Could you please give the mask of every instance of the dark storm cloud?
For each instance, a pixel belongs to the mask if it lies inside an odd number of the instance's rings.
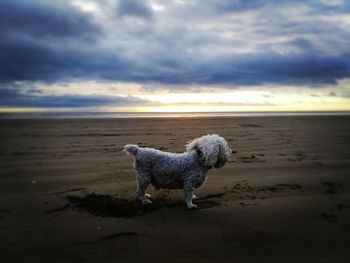
[[[328,56],[311,53],[295,55],[282,55],[274,53],[266,54],[243,55],[230,58],[225,58],[220,61],[202,67],[199,72],[204,72],[207,77],[206,82],[215,83],[228,83],[244,85],[258,85],[266,83],[275,83],[297,85],[307,85],[316,86],[322,84],[334,84],[337,80],[350,75],[350,55],[346,54],[338,56]]]
[[[142,82],[156,82],[170,84],[193,84],[260,85],[266,83],[273,83],[297,85],[307,85],[317,86],[323,84],[334,84],[338,80],[350,75],[350,55],[346,54],[337,56],[329,56],[316,54],[282,55],[275,53],[267,53],[263,54],[237,55],[229,57],[218,57],[214,60],[198,61],[194,60],[184,62],[164,60],[164,61],[159,60],[149,68],[131,70],[128,75],[124,80]],[[105,75],[105,77],[113,79],[114,75]]]
[[[250,1],[242,0],[234,0],[236,1],[228,0],[212,0],[208,2],[218,11],[221,12],[240,12],[244,11],[253,10],[269,4],[272,1],[260,0],[248,0]]]
[[[96,1],[103,15],[99,18],[76,8],[67,1],[56,3],[45,1],[3,0],[0,9],[0,82],[4,84],[19,81],[57,82],[88,79],[165,84],[217,84],[230,86],[243,85],[283,84],[316,86],[333,83],[350,76],[350,31],[336,20],[336,15],[349,12],[349,5],[345,0],[342,4],[315,0],[307,1],[230,1],[226,0],[210,1],[185,1],[181,5],[171,1],[157,1],[165,7],[160,13],[152,10],[152,2],[136,0],[120,0],[117,4],[106,1]],[[326,20],[325,13],[333,16],[333,20]],[[246,52],[236,52],[246,48]],[[316,19],[307,19],[309,15]]]
[[[19,80],[56,80],[67,76],[74,77],[78,75],[86,74],[88,69],[83,67],[86,57],[93,61],[96,56],[92,58],[86,56],[88,51],[82,51],[78,43],[88,41],[94,43],[95,39],[100,35],[100,29],[91,22],[91,18],[77,10],[72,6],[68,5],[48,4],[48,1],[18,0],[1,0],[0,17],[0,82],[9,82]]]
[[[0,30],[1,34],[12,34],[16,33],[23,34],[27,34],[38,37],[41,36],[53,36],[66,37],[68,36],[75,37],[83,35],[95,34],[99,31],[97,27],[91,23],[89,16],[78,11],[73,6],[65,5],[61,6],[50,1],[20,0],[1,0],[0,17]]]
[[[33,94],[30,93],[24,94],[19,93],[19,88],[15,86],[11,86],[4,89],[0,89],[0,106],[5,107],[33,107],[56,108],[66,107],[69,108],[90,107],[106,105],[117,106],[134,105],[138,105],[148,103],[148,101],[144,100],[134,97],[130,96],[126,97],[114,96],[71,95],[49,96],[43,96],[35,92],[37,91],[33,89]]]
[[[112,75],[118,78],[125,70],[123,67],[127,66],[127,62],[122,61],[116,56],[112,54],[96,53],[92,53],[88,50],[81,49],[73,46],[70,47],[63,44],[58,48],[51,47],[30,37],[16,36],[9,36],[0,42],[0,81],[4,83],[18,80],[47,81],[51,82],[63,79],[78,78],[104,78]]]
[[[152,16],[152,12],[150,8],[146,5],[144,1],[140,0],[119,0],[118,9],[118,14],[121,16],[130,16],[137,17],[145,19],[150,19]]]

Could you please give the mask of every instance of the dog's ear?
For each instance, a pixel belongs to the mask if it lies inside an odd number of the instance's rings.
[[[198,147],[199,138],[197,138],[193,140],[188,142],[188,144],[186,144],[186,148],[187,152],[189,152],[193,150]]]
[[[199,148],[203,153],[205,160],[204,164],[206,165],[204,166],[212,167],[217,163],[219,155],[220,149],[220,148],[219,144],[207,143],[203,143],[198,145]]]
[[[216,164],[220,150],[220,144],[218,140],[219,136],[215,135],[207,135],[205,136],[200,137],[202,138],[198,138],[198,142],[197,146],[199,150],[203,153],[203,157],[205,158],[204,166],[212,167]]]
[[[218,155],[218,159],[217,163],[213,166],[215,166],[215,168],[219,168],[223,166],[229,159],[231,155],[232,151],[227,145],[226,141],[223,141],[221,145],[220,143],[220,151]]]

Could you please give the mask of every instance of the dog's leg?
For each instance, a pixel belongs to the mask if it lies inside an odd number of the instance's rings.
[[[197,196],[193,194],[192,196],[192,200],[196,200],[197,198]]]
[[[184,193],[186,205],[188,209],[194,209],[198,207],[192,203],[193,195],[194,190],[193,189],[192,185],[190,183],[186,183],[188,184],[185,184],[184,189]]]
[[[151,180],[150,176],[143,174],[139,174],[138,172],[137,177],[137,190],[136,190],[138,197],[144,205],[145,204],[149,204],[153,203],[148,199],[151,197],[149,194],[145,194],[145,192],[147,188],[151,181]]]

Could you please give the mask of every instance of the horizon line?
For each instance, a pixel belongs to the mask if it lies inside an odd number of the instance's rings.
[[[257,117],[300,116],[346,116],[350,115],[350,110],[333,110],[331,111],[319,110],[317,111],[234,111],[202,112],[0,112],[0,119],[42,119],[49,118],[47,119],[82,118],[142,118],[187,118],[194,117],[192,118],[209,117]]]

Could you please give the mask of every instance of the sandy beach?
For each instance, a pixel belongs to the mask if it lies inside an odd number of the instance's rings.
[[[274,116],[267,117],[148,118],[46,119],[0,119],[0,246],[1,262],[128,262],[138,260],[142,262],[350,262],[350,116]],[[217,133],[225,138],[234,152],[230,160],[223,168],[210,170],[206,184],[196,191],[198,209],[190,212],[185,208],[182,191],[156,191],[151,187],[147,190],[153,195],[154,203],[149,207],[143,208],[136,199],[134,173],[132,168],[133,158],[122,151],[123,145],[131,143],[173,152],[183,152],[187,141],[209,133]]]

